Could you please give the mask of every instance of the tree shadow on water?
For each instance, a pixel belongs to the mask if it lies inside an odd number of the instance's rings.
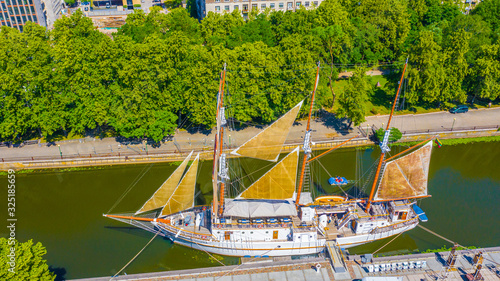
[[[56,276],[55,281],[61,281],[66,280],[65,277],[65,276],[67,272],[65,268],[61,267],[54,267],[50,266],[49,268],[49,272],[50,271],[57,275]]]

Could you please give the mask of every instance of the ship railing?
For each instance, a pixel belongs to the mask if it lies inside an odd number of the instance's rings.
[[[214,223],[213,225],[214,229],[232,229],[236,228],[241,229],[260,229],[281,228],[290,228],[292,225],[292,223],[266,223],[254,224],[250,223],[246,224],[238,223]]]
[[[370,232],[370,234],[377,234],[393,230],[408,226],[414,224],[418,221],[418,217],[414,217],[416,218],[412,218],[405,221],[390,225],[382,227],[377,227]]]
[[[159,223],[161,226],[175,234],[179,233],[179,236],[181,236],[185,238],[194,238],[207,241],[212,241],[214,237],[210,234],[202,234],[179,228],[176,227],[168,224],[163,223]]]

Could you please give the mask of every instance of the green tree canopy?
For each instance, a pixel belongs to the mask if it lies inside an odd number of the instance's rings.
[[[47,252],[46,248],[39,242],[34,244],[32,240],[22,243],[20,243],[16,240],[10,240],[1,236],[0,241],[0,279],[5,280],[14,280],[18,281],[31,280],[42,280],[46,281],[51,280],[55,280],[55,274],[49,271],[49,267],[43,257]],[[14,273],[9,270],[11,266],[12,259],[8,256],[12,254],[12,249],[14,249],[15,257],[15,269]]]
[[[353,122],[356,127],[364,122],[366,113],[365,104],[369,96],[373,90],[368,81],[366,75],[366,68],[357,67],[354,72],[352,77],[349,80],[344,90],[338,97],[339,108],[336,114],[340,117],[346,116],[350,121],[349,128]]]

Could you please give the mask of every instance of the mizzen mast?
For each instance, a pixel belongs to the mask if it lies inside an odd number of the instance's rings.
[[[403,81],[406,68],[407,67],[408,59],[406,59],[401,78],[399,84],[398,88],[393,104],[387,125],[385,131],[383,140],[380,145],[381,149],[381,155],[378,164],[374,179],[366,207],[366,210],[369,210],[373,201],[374,192],[378,181],[381,168],[385,158],[385,154],[390,151],[388,144],[390,133],[390,125],[395,109],[396,103],[398,99]]]
[[[223,131],[227,123],[225,117],[223,104],[224,92],[224,87],[226,72],[226,64],[224,64],[224,68],[221,74],[217,104],[217,111],[216,115],[217,121],[217,131],[215,136],[214,147],[213,174],[212,172],[213,193],[212,210],[213,217],[215,220],[223,209],[224,191],[224,181],[228,178],[227,173],[227,167],[225,154],[222,154],[223,144]],[[221,182],[220,195],[220,203],[219,200],[219,182]]]
[[[309,112],[307,125],[305,133],[303,148],[304,152],[304,156],[302,162],[301,172],[300,176],[299,185],[297,191],[296,201],[296,205],[299,206],[301,192],[303,184],[304,179],[304,175],[307,161],[311,156],[312,150],[310,146],[311,140],[311,134],[310,125],[312,113],[316,91],[319,81],[319,76],[320,64],[318,61],[317,67],[317,71],[315,83],[311,98],[311,100]]]

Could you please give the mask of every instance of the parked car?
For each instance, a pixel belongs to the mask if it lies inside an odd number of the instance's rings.
[[[467,105],[460,105],[455,107],[450,110],[450,113],[456,114],[457,113],[464,113],[468,112],[469,109]]]

